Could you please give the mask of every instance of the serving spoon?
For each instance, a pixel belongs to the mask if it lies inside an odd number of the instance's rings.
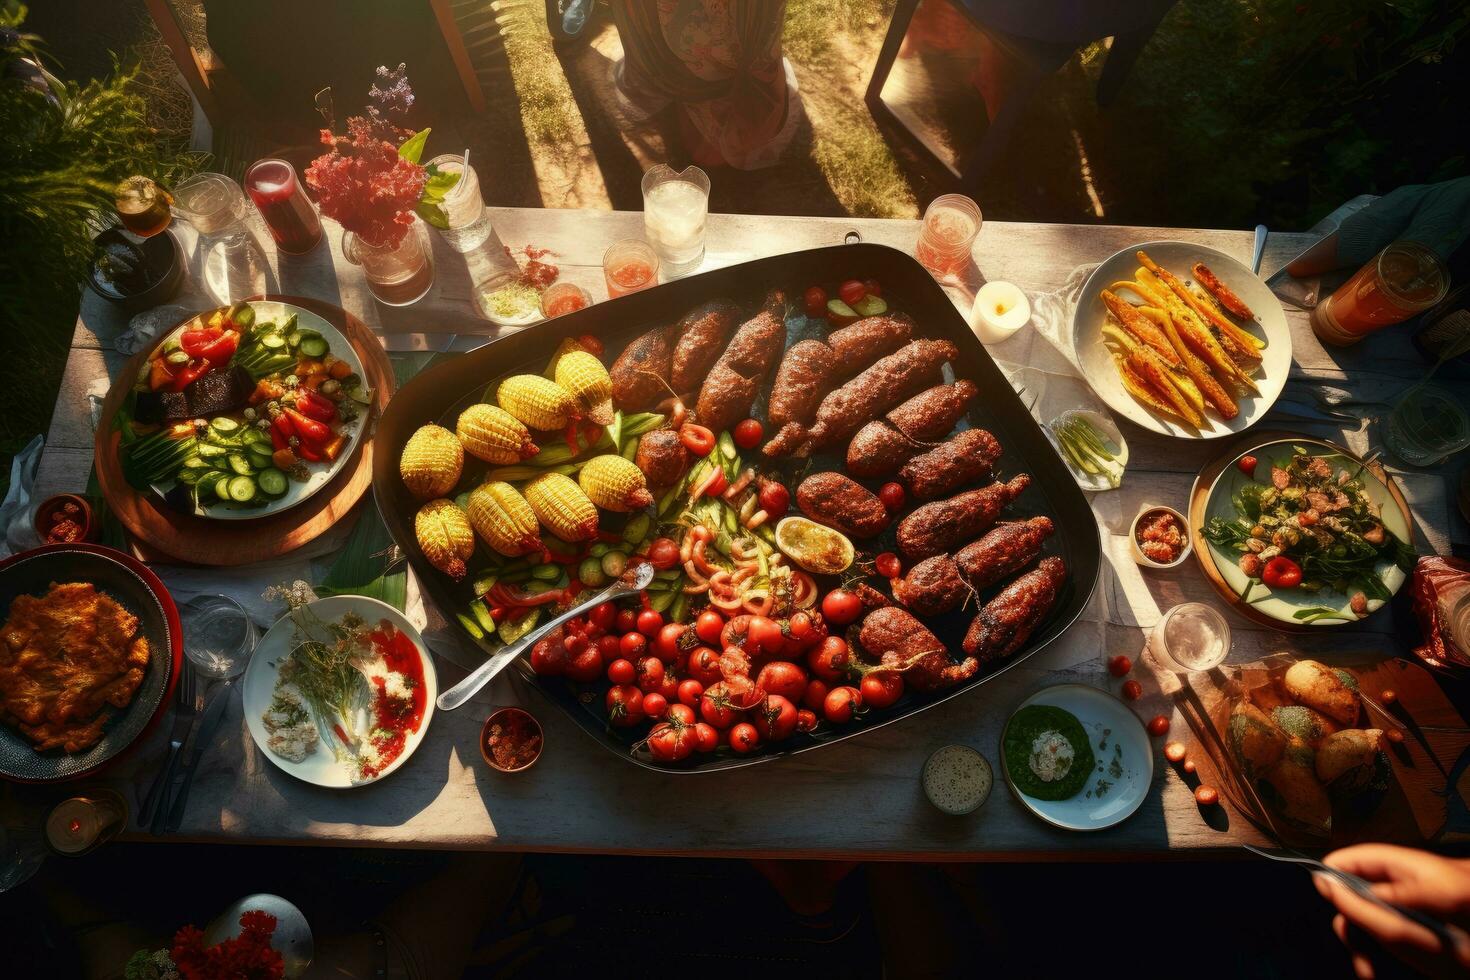
[[[599,604],[635,594],[646,588],[652,581],[655,571],[651,564],[644,562],[625,576],[592,597],[562,613],[520,639],[503,647],[456,685],[441,693],[436,700],[437,707],[443,710],[453,710],[466,702],[513,661],[562,624]]]

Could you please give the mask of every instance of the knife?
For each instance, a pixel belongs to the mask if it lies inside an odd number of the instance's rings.
[[[228,703],[236,678],[229,678],[218,684],[208,698],[201,720],[185,753],[186,758],[181,780],[175,790],[164,827],[164,832],[169,833],[176,831],[181,824],[187,799],[198,764],[205,748],[211,741]]]

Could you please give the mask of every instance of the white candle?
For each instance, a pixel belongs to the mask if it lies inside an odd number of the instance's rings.
[[[1031,314],[1029,302],[1023,291],[1013,284],[1001,281],[991,281],[985,283],[977,293],[969,317],[969,323],[972,330],[983,343],[992,344],[1004,341],[1029,322]]]

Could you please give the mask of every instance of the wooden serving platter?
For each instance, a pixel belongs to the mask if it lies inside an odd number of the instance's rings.
[[[276,557],[303,546],[346,517],[371,486],[373,467],[372,426],[386,408],[396,386],[392,366],[377,336],[358,318],[327,302],[295,296],[273,294],[249,298],[294,304],[322,316],[348,338],[364,367],[365,381],[373,390],[373,401],[364,420],[364,437],[359,439],[350,459],[327,485],[294,508],[255,520],[218,521],[174,510],[153,495],[137,492],[123,477],[119,447],[121,436],[112,423],[141,368],[152,352],[152,346],[128,360],[105,398],[95,438],[95,465],[98,482],[108,506],[129,531],[136,553],[145,560],[170,560],[210,566],[243,565]],[[159,334],[164,338],[177,326]]]

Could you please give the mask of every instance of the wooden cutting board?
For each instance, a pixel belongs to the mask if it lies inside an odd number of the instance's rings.
[[[231,566],[257,562],[283,555],[309,542],[346,517],[371,486],[373,449],[372,430],[395,390],[394,374],[388,356],[377,336],[360,320],[333,304],[301,297],[275,294],[249,298],[296,305],[322,316],[347,337],[359,356],[374,397],[363,424],[368,428],[332,481],[294,508],[254,520],[216,521],[172,509],[154,494],[137,492],[123,477],[119,447],[121,438],[112,423],[153,347],[136,354],[122,369],[105,399],[95,438],[95,467],[99,485],[108,506],[128,530],[136,554],[145,560],[164,560],[214,566]],[[168,336],[178,324],[159,335]]]

